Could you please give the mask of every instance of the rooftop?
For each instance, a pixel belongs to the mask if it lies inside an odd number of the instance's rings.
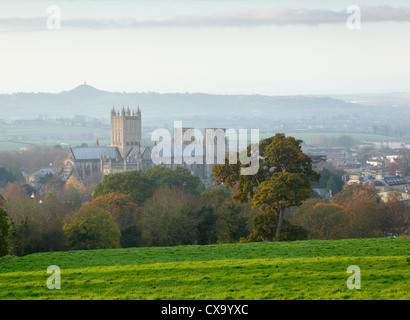
[[[86,148],[78,147],[74,147],[72,148],[71,148],[73,155],[76,160],[96,160],[101,158],[114,159],[121,158],[117,148],[115,147],[84,147]]]

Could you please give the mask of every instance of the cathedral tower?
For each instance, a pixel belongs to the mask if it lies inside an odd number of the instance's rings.
[[[113,106],[111,113],[111,146],[118,148],[123,158],[126,158],[130,150],[134,147],[141,147],[141,112],[139,108],[135,111],[130,111],[129,106],[126,111],[124,106],[121,111],[116,111]]]

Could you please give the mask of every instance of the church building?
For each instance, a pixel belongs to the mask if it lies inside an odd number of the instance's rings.
[[[91,177],[95,180],[101,181],[103,176],[109,174],[135,170],[140,170],[144,172],[148,169],[155,166],[151,157],[152,147],[142,147],[141,130],[141,111],[139,108],[132,111],[123,107],[121,111],[117,111],[114,107],[111,112],[111,146],[99,146],[98,139],[95,147],[70,147],[68,154],[61,172],[61,176],[66,179],[73,175],[78,180],[84,182]],[[175,164],[173,160],[171,164],[160,164],[163,166],[173,169],[177,166],[182,166],[189,169],[191,173],[197,175],[205,182],[209,179],[213,165],[209,165],[205,164],[205,154],[202,154],[203,160],[203,164],[191,163],[193,164]],[[188,128],[183,128],[181,134],[187,130]],[[184,143],[181,152],[187,146]],[[174,153],[170,156],[174,159]]]
[[[63,178],[67,179],[72,175],[81,181],[93,174],[103,173],[103,175],[125,171],[138,170],[144,171],[153,166],[151,158],[151,151],[149,147],[142,147],[141,142],[141,112],[139,108],[135,111],[131,111],[128,106],[127,111],[123,107],[121,111],[116,111],[114,107],[111,112],[111,146],[99,146],[98,139],[95,147],[70,147],[67,158],[64,162],[62,173]]]

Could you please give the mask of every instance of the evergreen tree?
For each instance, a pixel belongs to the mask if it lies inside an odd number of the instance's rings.
[[[0,206],[0,257],[6,255],[8,252],[8,240],[9,224],[6,211],[2,208]]]
[[[338,188],[335,181],[334,180],[332,175],[328,180],[327,183],[326,187],[326,191],[329,192],[331,191],[331,194],[334,195],[338,192]]]

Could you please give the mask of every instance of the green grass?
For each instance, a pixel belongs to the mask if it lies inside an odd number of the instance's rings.
[[[259,299],[375,299],[379,300],[396,299],[410,299],[410,276],[409,237],[395,238],[338,240],[330,241],[306,241],[271,243],[261,243],[121,249],[40,253],[18,258],[7,256],[0,260],[0,299],[185,299],[220,299],[224,300]],[[61,269],[61,290],[49,290],[46,285],[47,278],[51,275],[46,272],[49,265],[58,265]],[[346,283],[348,276],[347,267],[351,265],[358,265],[361,270],[361,289],[348,289]]]

